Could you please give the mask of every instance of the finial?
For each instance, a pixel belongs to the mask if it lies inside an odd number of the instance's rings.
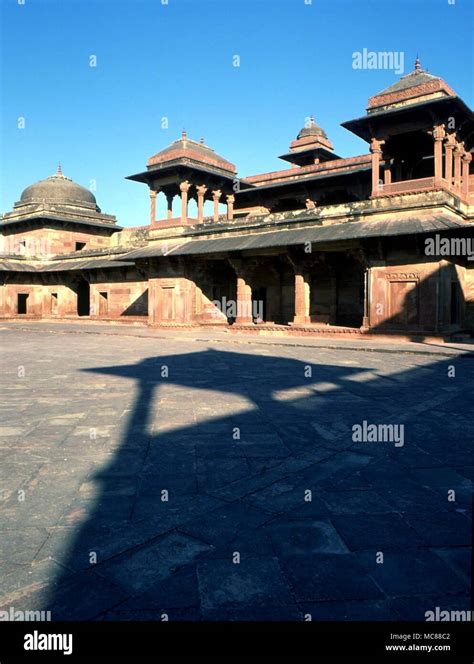
[[[182,134],[182,139],[186,139],[187,135],[187,133],[185,129],[183,127]]]
[[[418,54],[415,61],[415,72],[421,72],[421,65],[420,60],[418,56]]]
[[[204,144],[204,139],[202,136],[200,139],[200,144]]]
[[[311,115],[310,118],[310,124],[314,124],[315,120],[314,122],[314,116]]]
[[[61,164],[59,161],[57,168],[57,170],[56,175],[60,176],[62,175],[62,171]]]

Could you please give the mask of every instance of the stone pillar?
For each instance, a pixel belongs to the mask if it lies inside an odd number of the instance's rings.
[[[382,147],[385,141],[372,138],[371,141],[370,150],[372,154],[372,192],[371,196],[374,197],[378,195],[380,187],[379,183],[380,175],[380,163],[382,152]]]
[[[204,198],[206,191],[207,193],[207,187],[204,185],[200,185],[202,186],[197,186],[196,188],[198,195],[198,223],[201,223],[203,220],[203,214]]]
[[[221,190],[215,190],[211,193],[213,194],[214,209],[213,218],[214,222],[217,222],[219,217],[219,209],[218,207],[220,198],[222,193]]]
[[[463,150],[463,144],[456,142],[454,149],[454,186],[458,191],[461,186],[461,158]]]
[[[227,220],[232,220],[233,218],[233,207],[235,200],[235,196],[233,195],[228,195],[226,196],[227,208]]]
[[[366,267],[364,274],[364,311],[363,315],[362,328],[366,330],[370,328],[370,285],[371,275],[370,268]]]
[[[172,211],[173,195],[171,194],[166,194],[167,208],[167,218],[168,220],[172,219]]]
[[[329,325],[336,325],[337,319],[337,310],[338,288],[338,281],[337,276],[333,268],[331,267],[329,274],[330,289],[329,310]]]
[[[181,193],[181,200],[182,204],[181,209],[181,223],[186,223],[188,216],[188,192],[191,185],[188,181],[184,181],[179,185]]]
[[[452,186],[452,182],[453,178],[452,174],[453,172],[453,150],[455,145],[455,141],[454,134],[448,134],[446,139],[445,146],[445,178],[449,186]]]
[[[310,287],[309,283],[305,278],[303,274],[297,272],[295,275],[295,314],[293,320],[293,324],[306,324],[311,322],[310,315]]]
[[[445,134],[444,125],[440,124],[441,125],[435,125],[433,129],[434,149],[434,175],[435,185],[440,183],[443,177],[443,162],[442,157],[443,145],[443,141]]]
[[[391,159],[387,157],[386,156],[384,163],[384,184],[391,184],[392,180],[391,165]]]
[[[237,277],[237,314],[235,322],[237,324],[252,324],[253,320],[252,315],[252,293],[250,285],[247,284],[244,277],[241,275]]]
[[[150,223],[151,225],[155,225],[156,221],[156,200],[157,192],[152,190],[150,190]]]
[[[465,200],[468,201],[469,197],[469,165],[472,159],[471,153],[465,151],[462,157],[462,193]]]

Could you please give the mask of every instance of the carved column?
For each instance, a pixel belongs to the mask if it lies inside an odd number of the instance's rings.
[[[306,324],[311,322],[310,315],[310,284],[301,271],[295,273],[295,314],[293,320],[293,324]]]
[[[155,225],[156,221],[156,200],[157,192],[152,190],[150,190],[150,223],[151,225]]]
[[[445,146],[445,178],[449,186],[452,186],[453,176],[453,150],[455,146],[455,138],[454,134],[448,134],[446,139]]]
[[[196,188],[198,195],[198,223],[201,223],[203,220],[203,214],[204,198],[206,191],[207,193],[207,187],[204,185],[200,185],[202,186],[197,186]]]
[[[240,324],[250,324],[253,322],[252,311],[252,294],[251,287],[246,282],[244,276],[238,274],[237,279],[237,315],[235,323]]]
[[[237,287],[236,291],[237,303],[236,301],[237,308],[235,322],[237,324],[253,324],[252,307],[252,292],[251,287],[247,282],[247,278],[242,259],[238,258],[228,258],[227,260],[235,272],[237,280]]]
[[[366,266],[364,270],[364,308],[362,326],[363,329],[370,329],[370,295],[371,275],[371,271],[370,267]]]
[[[445,138],[445,134],[444,125],[440,124],[441,125],[435,125],[433,129],[434,149],[434,175],[435,185],[440,183],[442,179],[443,175],[442,151],[443,149],[443,139]]]
[[[213,196],[213,202],[214,204],[213,219],[216,223],[217,222],[219,217],[219,204],[220,198],[222,193],[221,190],[215,190],[212,192]]]
[[[171,194],[166,194],[167,208],[167,218],[168,220],[172,219],[172,211],[173,195]]]
[[[454,150],[454,187],[458,190],[460,190],[461,184],[461,158],[463,151],[463,143],[456,142]]]
[[[469,195],[469,165],[472,159],[472,156],[470,152],[465,151],[462,157],[462,194],[466,201],[468,201]]]
[[[183,224],[187,222],[188,214],[188,192],[191,185],[188,181],[184,181],[180,183],[181,199],[182,206],[181,207],[181,221]]]
[[[233,218],[233,207],[235,200],[235,196],[233,195],[228,195],[226,196],[227,208],[227,220],[232,220]]]
[[[392,180],[391,165],[391,160],[390,158],[386,156],[384,162],[384,185],[389,184],[391,184]]]
[[[372,138],[370,148],[372,155],[372,197],[377,196],[379,192],[380,167],[380,163],[382,152],[382,147],[385,141]]]

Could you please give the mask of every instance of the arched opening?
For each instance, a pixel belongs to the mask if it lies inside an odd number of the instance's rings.
[[[194,198],[190,198],[188,204],[188,218],[197,219],[198,215],[198,209],[196,200]]]

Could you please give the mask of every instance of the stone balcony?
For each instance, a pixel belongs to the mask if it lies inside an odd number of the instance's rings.
[[[461,199],[466,203],[470,204],[474,193],[471,189],[466,192],[464,186],[457,186],[444,178],[439,179],[432,177],[421,178],[387,183],[381,183],[376,191],[372,194],[372,198],[382,197],[441,190],[448,192]]]
[[[366,200],[320,206],[310,210],[305,208],[282,212],[264,213],[247,216],[238,216],[238,209],[236,216],[230,221],[225,214],[219,215],[218,220],[206,216],[201,223],[196,218],[187,218],[184,223],[179,219],[169,219],[157,220],[153,226],[149,226],[150,239],[154,239],[193,234],[225,233],[238,231],[253,232],[264,227],[269,230],[281,227],[298,228],[313,222],[324,226],[345,221],[362,221],[390,219],[399,219],[415,215],[437,213],[442,210],[456,214],[460,213],[468,217],[474,217],[474,192],[471,192],[470,202],[463,200],[444,180],[441,186],[434,184],[434,178],[424,178],[416,180],[399,182],[384,186],[381,194]]]

